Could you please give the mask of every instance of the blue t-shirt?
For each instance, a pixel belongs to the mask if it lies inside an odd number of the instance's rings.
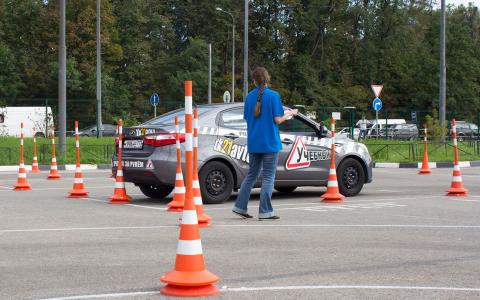
[[[247,122],[248,134],[248,151],[251,153],[272,153],[279,152],[282,148],[278,126],[275,122],[274,117],[280,117],[284,115],[283,105],[282,105],[279,94],[275,91],[265,87],[261,101],[261,112],[259,117],[255,118],[254,113],[259,90],[259,86],[258,86],[247,95],[244,108],[244,118]]]

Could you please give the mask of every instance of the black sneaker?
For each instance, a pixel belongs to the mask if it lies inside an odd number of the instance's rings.
[[[281,218],[278,216],[274,216],[276,215],[269,217],[262,217],[264,218],[260,217],[257,219],[261,220],[277,220]]]
[[[240,216],[245,219],[252,218],[254,217],[252,216],[247,213],[242,213],[235,211],[232,210],[232,212]]]

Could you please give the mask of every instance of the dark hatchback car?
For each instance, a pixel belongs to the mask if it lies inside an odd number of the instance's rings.
[[[388,125],[388,131],[387,136],[392,139],[396,139],[413,140],[417,139],[419,136],[419,132],[418,128],[416,124],[391,124],[393,125]],[[385,135],[387,131],[383,130],[381,130],[381,134]]]
[[[247,125],[243,117],[243,103],[234,103],[230,104],[199,105],[199,177],[202,196],[205,203],[220,203],[228,199],[233,191],[239,188],[248,171]],[[178,110],[163,115],[137,126],[124,129],[123,158],[124,180],[136,184],[146,196],[153,198],[164,198],[173,190],[176,171],[176,154],[174,116],[179,115],[180,127],[184,131],[184,110]],[[279,126],[283,148],[279,155],[275,188],[279,192],[291,192],[300,186],[326,186],[328,180],[331,137],[326,129],[304,115],[300,114]],[[335,138],[337,171],[340,191],[347,196],[354,196],[360,192],[364,184],[372,181],[372,161],[366,146],[346,138]],[[116,172],[117,157],[113,156],[113,172]],[[182,143],[181,149],[183,158],[184,148]],[[185,138],[182,132],[181,140]]]
[[[458,121],[456,122],[457,130],[457,140],[462,141],[466,139],[478,139],[478,126],[475,124],[462,121]]]
[[[90,137],[96,137],[97,135],[97,125],[93,125],[79,130],[79,136]],[[115,136],[116,134],[116,126],[114,125],[107,124],[103,124],[102,133],[103,136]]]

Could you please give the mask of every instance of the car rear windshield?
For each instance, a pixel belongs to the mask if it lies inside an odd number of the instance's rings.
[[[175,116],[178,116],[180,125],[181,124],[183,124],[185,119],[185,113],[184,109],[177,109],[179,110],[172,111],[150,120],[142,124],[143,125],[173,125]],[[212,109],[214,107],[200,107],[198,108],[199,112],[199,115],[201,115],[208,111]]]

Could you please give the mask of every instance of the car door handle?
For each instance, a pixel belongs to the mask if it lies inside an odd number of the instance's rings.
[[[293,144],[293,141],[290,139],[286,138],[282,140],[282,144],[283,143],[287,145]]]
[[[229,134],[224,135],[224,137],[232,139],[236,139],[240,137],[239,136],[233,133],[229,133]]]

